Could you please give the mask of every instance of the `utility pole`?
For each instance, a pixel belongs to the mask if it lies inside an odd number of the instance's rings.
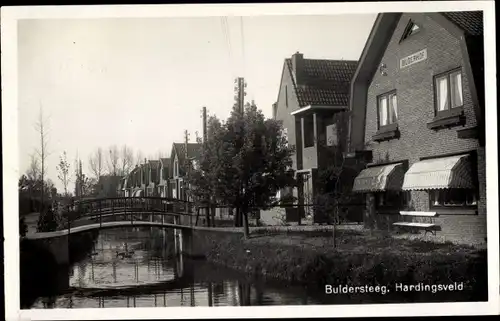
[[[245,98],[246,94],[245,89],[247,85],[243,77],[239,77],[235,79],[235,88],[234,86],[235,94],[235,110],[239,112],[242,116],[244,114],[244,110]],[[234,218],[235,218],[235,226],[241,226],[242,224],[242,218],[240,208],[237,208],[236,211]],[[240,193],[242,189],[240,186]]]
[[[203,146],[206,143],[207,139],[207,108],[205,107],[203,107],[202,115],[203,119]]]
[[[189,177],[189,167],[190,169],[189,163],[190,161],[188,157],[189,155],[188,151],[189,137],[190,135],[187,130],[184,131],[185,149],[185,168],[186,172],[185,175]],[[186,187],[187,189],[187,184],[185,184],[185,178],[182,183],[183,187],[182,190],[184,195],[181,195],[182,199],[183,197],[186,202],[187,200],[187,194]],[[186,213],[188,213],[188,211],[189,207],[187,201],[186,203]]]
[[[245,82],[243,77],[239,77],[235,79],[235,88],[234,86],[235,94],[235,108],[241,113],[245,112],[244,111],[244,103],[246,94],[245,89],[248,86]]]

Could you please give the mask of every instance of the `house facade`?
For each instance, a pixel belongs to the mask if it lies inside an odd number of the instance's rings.
[[[134,197],[145,196],[147,191],[146,191],[148,171],[147,170],[147,161],[146,163],[138,165],[128,174],[126,182],[126,186],[125,197]]]
[[[158,191],[157,184],[159,161],[157,160],[151,160],[146,163],[145,169],[146,173],[146,191],[145,195],[149,197],[154,197],[159,196]]]
[[[185,184],[186,168],[186,161],[192,162],[201,153],[202,144],[196,143],[173,143],[170,160],[171,171],[172,175],[170,181],[170,189],[171,197],[176,199],[185,200],[189,200],[186,183]]]
[[[483,243],[486,237],[486,197],[484,135],[484,116],[483,24],[481,12],[452,12],[448,13],[389,13],[379,14],[363,51],[351,85],[351,100],[350,155],[368,160],[368,166],[355,178],[353,190],[366,198],[365,221],[369,226],[387,229],[409,229],[416,233],[428,234],[426,228],[431,228],[431,238],[463,243]]]
[[[293,192],[289,190],[283,190],[278,193],[280,197],[293,193],[297,200],[299,212],[293,213],[299,217],[287,217],[288,221],[311,218],[314,223],[321,223],[326,219],[315,212],[312,205],[324,184],[319,179],[323,172],[332,164],[341,162],[342,154],[347,148],[349,124],[348,108],[350,81],[356,69],[357,61],[307,59],[300,53],[296,53],[290,58],[285,59],[282,72],[277,102],[273,106],[273,117],[282,122],[284,132],[289,144],[295,146],[295,152],[292,158],[293,163],[292,167],[296,172],[299,185]]]
[[[157,185],[157,193],[160,197],[169,198],[171,197],[171,193],[169,187],[170,187],[171,167],[171,162],[170,158],[160,158],[157,168],[158,174],[156,179]]]

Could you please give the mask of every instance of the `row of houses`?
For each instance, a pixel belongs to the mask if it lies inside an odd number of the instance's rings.
[[[289,143],[297,147],[293,159],[293,167],[302,183],[292,193],[304,204],[313,199],[324,183],[318,179],[318,173],[338,157],[356,170],[348,184],[352,194],[362,198],[365,224],[383,228],[408,227],[427,234],[427,228],[432,228],[432,234],[442,239],[470,243],[484,243],[486,235],[486,204],[484,99],[483,24],[482,11],[472,12],[422,13],[384,13],[378,15],[358,61],[305,59],[303,54],[297,53],[284,61],[277,101],[273,106],[273,117],[282,121]],[[340,152],[331,154],[332,149]]]
[[[480,243],[486,240],[486,204],[484,99],[483,24],[482,11],[472,12],[423,13],[384,13],[378,15],[358,61],[307,59],[299,52],[284,60],[277,100],[272,107],[273,118],[281,121],[289,144],[295,146],[292,166],[300,183],[297,188],[280,190],[279,197],[292,193],[297,199],[299,219],[312,217],[312,222],[321,223],[326,219],[309,206],[324,189],[325,181],[320,179],[320,172],[335,162],[350,168],[341,180],[342,188],[352,195],[351,206],[360,212],[365,225],[382,229],[409,228],[416,233],[427,233],[429,229],[436,238],[467,243]],[[187,200],[184,183],[186,158],[193,161],[199,154],[202,145],[189,143],[173,143],[170,158],[145,161],[120,181],[117,193],[121,196],[159,196]]]
[[[201,148],[201,144],[195,143],[173,143],[170,155],[170,158],[161,158],[158,160],[149,160],[145,159],[143,163],[135,167],[127,176],[121,177],[116,192],[117,196],[126,197],[162,197],[173,198],[183,200],[188,200],[184,179],[186,174],[186,159],[193,162],[200,152]]]

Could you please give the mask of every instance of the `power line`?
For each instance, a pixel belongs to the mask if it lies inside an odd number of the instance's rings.
[[[241,76],[245,76],[245,51],[244,42],[245,44],[244,35],[243,18],[244,17],[240,17],[240,24],[241,38],[242,56],[242,71],[243,75]]]
[[[231,37],[230,30],[228,22],[227,17],[222,17],[223,25],[223,27],[225,31],[226,39],[228,47],[229,58],[233,75],[233,78],[235,74],[233,65],[232,64],[233,61],[232,56],[232,52]]]

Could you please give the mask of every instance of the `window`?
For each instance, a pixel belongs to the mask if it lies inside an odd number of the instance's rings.
[[[376,209],[390,209],[401,210],[406,208],[407,204],[408,196],[407,192],[385,191],[386,192],[375,193],[375,205]]]
[[[179,173],[178,162],[176,159],[174,162],[174,177],[178,176]]]
[[[442,190],[433,190],[429,191],[430,203],[430,208],[451,207],[473,207],[477,206],[477,191],[473,189],[446,189]]]
[[[447,111],[451,109],[463,106],[462,74],[460,70],[449,72],[443,75],[440,75],[435,78],[435,103],[436,113]]]
[[[392,124],[397,123],[398,114],[397,107],[397,96],[395,92],[384,94],[378,97],[378,128],[380,128]]]
[[[314,129],[314,120],[313,115],[308,115],[303,118],[304,122],[304,133],[303,131],[304,139],[304,146],[305,148],[314,146],[314,140],[315,136]]]
[[[403,33],[401,40],[402,41],[418,32],[419,30],[420,32],[420,27],[412,21],[410,20],[408,24]]]
[[[327,146],[336,146],[338,145],[338,141],[337,130],[336,124],[332,124],[328,126],[327,125],[326,130]]]
[[[285,86],[285,105],[288,109],[288,86]]]

